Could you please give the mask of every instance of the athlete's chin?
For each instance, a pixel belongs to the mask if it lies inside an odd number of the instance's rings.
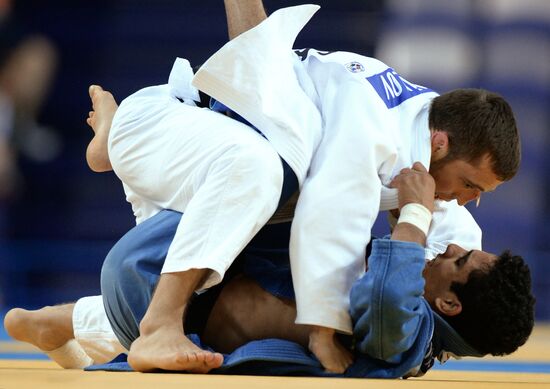
[[[448,201],[446,202],[455,200],[455,197],[443,194],[437,193],[435,195],[435,200]]]

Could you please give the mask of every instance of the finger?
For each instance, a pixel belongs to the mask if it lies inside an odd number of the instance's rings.
[[[412,169],[416,171],[423,172],[427,173],[428,171],[425,167],[421,162],[415,162],[412,167]]]
[[[398,188],[401,180],[401,176],[399,175],[395,177],[394,178],[389,184],[388,187],[393,188]]]

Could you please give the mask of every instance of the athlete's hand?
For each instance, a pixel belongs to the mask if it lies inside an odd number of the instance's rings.
[[[330,328],[316,326],[312,326],[309,339],[309,349],[319,360],[327,372],[343,374],[353,361],[353,354],[343,346],[336,337],[335,330]]]
[[[418,203],[426,207],[431,212],[433,213],[435,192],[435,182],[433,178],[428,172],[426,168],[419,162],[415,162],[411,168],[405,168],[401,170],[400,174],[396,176],[390,184],[390,187],[397,188],[398,192],[399,209],[409,203]]]

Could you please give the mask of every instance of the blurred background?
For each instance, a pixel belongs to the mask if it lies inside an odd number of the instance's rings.
[[[92,82],[105,86],[119,100],[144,86],[165,83],[175,57],[181,56],[198,66],[227,40],[223,1],[175,0],[94,0],[68,1],[0,0],[0,312],[16,305],[30,308],[75,300],[81,296],[99,293],[99,274],[103,259],[114,242],[135,224],[128,204],[114,173],[96,174],[87,169],[84,152],[93,132],[84,124],[90,107],[87,88]],[[323,7],[299,37],[296,47],[352,51],[380,58],[411,81],[442,92],[459,87],[482,87],[501,93],[513,106],[522,134],[523,160],[521,170],[513,181],[482,197],[480,208],[470,208],[484,231],[484,249],[497,252],[507,247],[524,256],[532,268],[538,320],[550,320],[550,155],[547,150],[550,146],[550,0],[364,0],[316,1]],[[264,2],[268,12],[300,1],[269,1]],[[376,232],[386,232],[379,221]]]

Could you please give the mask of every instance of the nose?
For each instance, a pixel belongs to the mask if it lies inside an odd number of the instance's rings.
[[[464,193],[463,193],[458,196],[457,197],[457,201],[460,206],[462,206],[466,204],[471,201],[475,200],[480,197],[481,193],[478,189],[476,189],[470,192]]]
[[[467,250],[465,250],[461,247],[455,244],[449,244],[444,254],[444,257],[455,257],[463,254]]]

